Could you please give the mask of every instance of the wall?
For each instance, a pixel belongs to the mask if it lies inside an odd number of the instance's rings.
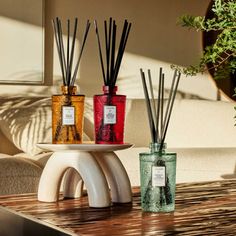
[[[184,13],[199,15],[204,15],[208,4],[210,0],[150,0],[146,1],[136,0],[102,0],[98,1],[92,0],[45,0],[45,74],[46,86],[10,86],[2,85],[0,89],[1,94],[12,94],[26,93],[30,95],[37,94],[50,94],[54,93],[58,90],[60,82],[60,69],[58,65],[58,58],[55,49],[53,52],[53,36],[51,20],[57,16],[64,20],[78,16],[80,28],[79,40],[80,39],[87,19],[93,20],[97,18],[100,28],[103,23],[103,19],[107,19],[111,16],[116,19],[120,31],[125,18],[132,22],[132,28],[120,72],[119,77],[118,84],[120,92],[128,95],[128,97],[143,97],[139,72],[139,67],[152,69],[153,73],[157,77],[158,68],[161,66],[165,69],[167,79],[166,88],[168,89],[173,73],[170,69],[170,64],[185,65],[195,63],[202,50],[201,45],[201,33],[190,31],[176,24],[177,18]],[[98,51],[94,28],[92,23],[79,72],[79,84],[81,88],[81,92],[89,96],[100,92],[102,84],[102,77],[98,56]],[[203,98],[216,100],[216,89],[208,74],[200,75],[194,77],[182,77],[179,90],[181,96],[189,98]],[[53,82],[54,86],[49,86]]]
[[[42,52],[44,39],[43,38],[43,0],[12,0],[8,1],[0,1],[0,28],[2,33],[0,43],[0,63],[1,67],[0,74],[0,82],[4,81],[6,83],[13,83],[17,82],[21,83],[27,80],[31,82],[31,83],[42,82],[43,72],[44,56]]]

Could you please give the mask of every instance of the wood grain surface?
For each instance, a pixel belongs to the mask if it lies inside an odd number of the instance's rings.
[[[225,180],[223,181],[188,184],[181,184],[177,185],[176,202],[176,210],[172,213],[148,213],[142,212],[140,205],[140,197],[139,188],[133,188],[133,204],[114,205],[108,208],[97,209],[93,208],[89,208],[86,196],[79,199],[65,199],[55,203],[48,203],[38,202],[35,194],[29,194],[6,196],[0,196],[0,205],[30,217],[47,223],[53,226],[59,227],[70,232],[79,235],[125,235],[129,236],[134,235],[185,235],[189,236],[196,235],[217,235],[221,236],[226,235],[236,235],[236,180]]]

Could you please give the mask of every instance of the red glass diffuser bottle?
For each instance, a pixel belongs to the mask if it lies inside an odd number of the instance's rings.
[[[103,86],[103,90],[104,94],[94,96],[94,114],[95,132],[95,136],[96,143],[103,144],[122,144],[124,139],[124,129],[125,113],[126,95],[116,95],[117,86],[111,88],[108,86]]]
[[[110,19],[108,25],[106,20],[104,21],[105,41],[105,49],[106,67],[104,67],[103,60],[101,45],[98,29],[97,23],[95,20],[95,27],[99,49],[99,53],[103,77],[104,84],[103,89],[103,94],[97,95],[94,96],[94,115],[95,137],[95,142],[98,144],[124,144],[124,133],[125,113],[126,95],[116,95],[117,89],[116,82],[119,70],[124,52],[128,37],[131,26],[131,23],[129,23],[125,20],[117,54],[115,58],[116,40],[116,32],[117,26],[115,20]]]

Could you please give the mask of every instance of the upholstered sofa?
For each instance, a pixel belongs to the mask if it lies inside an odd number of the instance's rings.
[[[234,125],[234,104],[230,102],[222,102],[199,100],[177,99],[175,105],[166,140],[169,148],[173,151],[177,152],[178,157],[177,166],[177,182],[205,181],[226,178],[235,178],[234,172],[236,160],[236,131]],[[0,97],[0,194],[24,193],[37,191],[39,179],[43,169],[51,153],[37,148],[36,143],[43,142],[51,142],[51,99],[48,97]],[[141,99],[127,100],[126,115],[125,141],[136,144],[133,148],[117,152],[128,173],[132,185],[139,185],[139,152],[148,151],[148,146],[150,141],[150,137],[146,114],[145,101]],[[93,118],[92,99],[87,97],[85,107],[84,132],[84,140],[93,140]]]

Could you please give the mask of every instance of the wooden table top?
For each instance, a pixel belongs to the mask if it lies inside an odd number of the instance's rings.
[[[133,189],[133,204],[114,205],[108,208],[97,209],[88,207],[88,202],[86,196],[79,199],[70,199],[62,200],[56,203],[48,203],[38,202],[35,194],[28,194],[9,196],[0,196],[0,205],[20,213],[37,219],[51,225],[59,227],[69,232],[81,235],[128,235],[185,235],[189,236],[196,235],[228,235],[236,235],[236,180],[226,180],[222,181],[189,184],[181,184],[177,185],[176,200],[176,210],[172,213],[143,213],[140,206],[140,194],[138,188]]]

